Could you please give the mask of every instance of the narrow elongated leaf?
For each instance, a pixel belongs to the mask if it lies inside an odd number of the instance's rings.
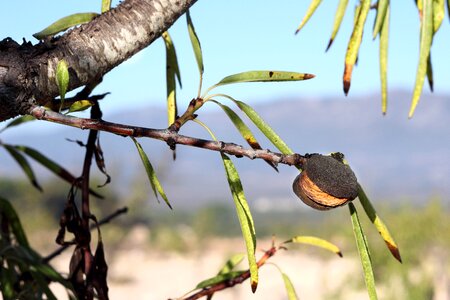
[[[343,18],[345,14],[348,3],[348,0],[340,0],[336,11],[334,20],[333,27],[331,35],[330,40],[326,49],[326,51],[328,51],[332,44],[340,28]]]
[[[432,42],[433,26],[433,0],[423,0],[422,16],[421,23],[420,27],[421,27],[420,41],[419,60],[416,76],[415,86],[413,96],[409,113],[409,118],[412,118],[420,98],[427,69],[427,63],[430,52]]]
[[[370,9],[371,1],[369,0],[361,0],[361,8],[354,26],[352,34],[348,44],[345,60],[345,68],[343,77],[344,93],[347,95],[349,91],[350,87],[351,80],[353,68],[357,59],[360,46],[362,39],[363,31],[367,16]]]
[[[245,254],[241,253],[239,253],[234,255],[229,259],[227,261],[218,273],[218,275],[222,275],[230,272],[245,258]]]
[[[366,286],[368,291],[369,297],[372,300],[376,300],[377,296],[372,265],[370,254],[368,247],[366,238],[360,223],[356,209],[354,205],[350,202],[348,206],[350,211],[352,224],[357,246],[359,252],[364,274]]]
[[[322,248],[332,252],[342,257],[342,253],[338,247],[332,243],[320,238],[315,237],[311,236],[297,236],[283,243],[297,243],[306,244]]]
[[[234,165],[228,156],[222,153],[221,154],[228,181],[235,205],[239,221],[246,246],[249,265],[251,284],[252,291],[255,292],[258,284],[258,268],[255,257],[256,241],[256,234],[253,219],[242,186],[239,175]]]
[[[389,33],[389,29],[390,9],[388,4],[386,12],[381,29],[380,36],[379,48],[380,62],[380,71],[381,87],[382,109],[382,113],[386,115],[387,109],[387,77],[388,55],[388,47]]]
[[[0,133],[7,129],[8,128],[14,127],[27,122],[36,120],[33,116],[27,115],[19,117],[8,123],[5,127],[0,130]]]
[[[430,90],[431,90],[432,93],[434,89],[433,71],[431,57],[431,51],[428,57],[427,64],[427,73],[426,73]]]
[[[70,105],[68,112],[70,113],[73,112],[83,111],[89,108],[94,105],[93,102],[92,102],[88,100],[79,100]]]
[[[111,0],[102,0],[101,12],[103,13],[109,11],[111,8]]]
[[[297,300],[298,298],[297,294],[293,285],[290,279],[286,274],[282,272],[281,274],[284,282],[287,294],[289,300]]]
[[[73,14],[62,18],[51,24],[51,25],[39,32],[32,35],[37,39],[42,39],[48,36],[54,35],[65,30],[77,25],[89,22],[99,14],[95,13],[76,13],[78,14]]]
[[[9,201],[0,197],[0,211],[7,217],[9,225],[10,226],[15,237],[19,245],[26,247],[30,247],[26,236],[25,231],[24,231],[19,218],[15,210]]]
[[[402,261],[399,249],[394,239],[390,233],[387,227],[381,218],[377,213],[367,196],[362,187],[358,184],[358,197],[368,217],[374,225],[385,242],[389,250],[394,257],[400,262]]]
[[[189,35],[194,52],[196,59],[200,75],[202,75],[204,70],[203,60],[201,46],[200,42],[191,19],[189,9],[186,13],[188,30]]]
[[[39,190],[42,191],[41,187],[38,183],[34,173],[31,167],[25,157],[12,146],[11,145],[3,144],[6,150],[7,150],[20,166],[34,187],[35,187]]]
[[[237,277],[246,272],[244,271],[234,271],[232,272],[231,272],[220,274],[208,279],[204,280],[197,284],[198,285],[194,288],[197,289],[201,289],[209,287],[217,284]]]
[[[179,68],[177,58],[176,52],[171,38],[167,31],[162,34],[163,39],[165,43],[166,55],[166,78],[167,100],[167,105],[168,123],[169,127],[175,120],[177,115],[176,87],[175,77],[176,76],[181,87],[181,80]]]
[[[172,207],[164,191],[148,158],[148,157],[140,144],[134,137],[131,137],[131,138],[135,144],[145,169],[155,196],[158,198],[158,193],[159,193],[171,210],[173,208]]]
[[[69,77],[68,66],[65,60],[63,59],[58,62],[56,72],[56,82],[59,89],[59,91],[61,99],[61,104],[60,109],[60,111],[62,106],[63,108],[65,97],[65,95],[67,91],[69,82]]]
[[[41,273],[34,270],[30,269],[30,273],[34,280],[37,284],[38,285],[38,289],[46,295],[46,299],[53,300],[57,300],[56,296],[53,293],[49,287],[49,283],[48,282]]]
[[[77,178],[64,168],[54,161],[45,156],[38,151],[32,148],[25,146],[19,145],[15,145],[14,148],[26,154],[40,164],[52,172],[56,175],[70,184],[74,184]],[[103,198],[103,197],[91,189],[89,189],[91,194],[98,198]]]
[[[378,34],[381,30],[385,21],[384,22],[389,5],[389,0],[379,0],[377,6],[377,13],[374,25],[373,34],[373,39],[375,39]]]
[[[442,23],[444,16],[445,13],[444,0],[433,0],[433,34],[435,34],[439,29]]]
[[[450,0],[447,0],[446,4],[447,2],[447,10],[448,16],[450,19]]]
[[[262,149],[260,145],[254,136],[250,129],[242,120],[232,109],[227,106],[222,104],[217,101],[213,100],[209,100],[215,103],[221,107],[230,119],[238,130],[241,135],[253,149],[259,150]],[[278,172],[277,166],[272,162],[267,160],[265,161]]]
[[[322,1],[323,0],[312,0],[305,15],[295,33],[296,34],[300,31],[310,18],[313,14]]]

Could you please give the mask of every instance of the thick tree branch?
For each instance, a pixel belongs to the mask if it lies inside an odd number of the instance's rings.
[[[156,40],[165,31],[197,0],[125,0],[117,7],[95,18],[90,22],[72,30],[48,43],[42,43],[33,46],[30,42],[20,45],[10,39],[6,39],[0,42],[0,122],[20,114],[28,114],[31,107],[35,104],[43,105],[58,95],[58,90],[55,80],[56,66],[59,60],[65,59],[69,66],[70,80],[69,90],[88,84],[102,76],[127,59]]]
[[[91,129],[108,132],[123,136],[146,137],[165,141],[171,147],[177,144],[186,145],[225,153],[239,157],[247,157],[251,159],[257,158],[272,162],[276,165],[280,163],[302,167],[305,157],[299,154],[285,155],[280,153],[276,153],[268,150],[257,150],[246,148],[240,145],[218,141],[205,140],[181,135],[174,131],[166,129],[156,129],[113,123],[101,120],[74,117],[47,110],[42,107],[35,107],[31,110],[30,114],[39,119],[74,127],[82,129]]]

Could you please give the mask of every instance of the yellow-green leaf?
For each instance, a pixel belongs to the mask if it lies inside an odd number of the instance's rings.
[[[53,23],[51,25],[39,32],[32,35],[37,39],[42,39],[48,36],[54,35],[65,30],[77,25],[89,22],[99,14],[96,13],[77,13],[64,17]]]
[[[258,268],[255,257],[256,241],[256,234],[253,219],[242,186],[239,175],[233,163],[227,155],[221,153],[222,158],[228,181],[235,205],[237,214],[241,228],[246,247],[250,273],[251,285],[252,291],[255,292],[258,284]]]
[[[390,233],[387,227],[381,218],[377,213],[367,196],[362,187],[358,184],[358,197],[368,217],[374,225],[385,242],[389,250],[394,257],[400,262],[402,261],[399,249],[394,239]]]
[[[227,261],[218,273],[218,275],[222,275],[230,272],[245,258],[245,254],[241,253],[237,253],[239,254],[235,254],[231,257]]]
[[[303,27],[307,22],[313,14],[322,1],[323,0],[312,0],[305,15],[295,33],[297,34]]]
[[[0,130],[0,133],[7,129],[8,128],[12,127],[17,126],[23,123],[36,120],[35,117],[28,115],[23,115],[25,116],[21,116],[8,123],[5,127]]]
[[[173,42],[168,32],[167,31],[162,34],[163,39],[165,43],[166,55],[166,78],[167,100],[167,107],[168,123],[169,127],[175,120],[177,115],[176,86],[175,78],[176,76],[181,87],[181,78],[176,53]]]
[[[102,0],[101,11],[103,13],[109,11],[111,8],[111,0]]]
[[[131,138],[135,144],[145,169],[152,188],[155,195],[158,199],[158,192],[169,207],[171,209],[173,208],[172,207],[161,185],[159,180],[156,175],[156,173],[153,168],[148,158],[148,157],[140,144],[134,137],[131,137]]]
[[[201,45],[193,24],[191,19],[189,9],[186,13],[188,30],[189,35],[194,52],[200,74],[201,75],[203,74],[204,68],[202,54]]]
[[[3,146],[10,154],[19,165],[22,169],[34,187],[35,187],[39,190],[42,191],[41,187],[38,183],[34,173],[26,158],[19,152],[13,146],[5,144],[2,144]]]
[[[225,274],[220,274],[208,279],[202,281],[196,285],[195,289],[201,289],[209,287],[228,280],[235,278],[239,276],[245,272],[246,271],[232,271],[234,272],[223,273]]]
[[[67,62],[63,59],[58,62],[56,72],[56,81],[59,91],[61,99],[61,103],[60,108],[64,105],[65,95],[67,91],[69,83],[69,75]]]
[[[433,0],[423,0],[422,15],[421,23],[420,28],[420,42],[419,59],[413,96],[409,113],[409,118],[412,118],[418,103],[420,99],[427,70],[427,63],[430,52],[432,42],[433,28]]]
[[[348,0],[340,0],[335,14],[334,22],[331,36],[326,51],[328,51],[332,44],[339,30],[348,4]]]
[[[433,33],[435,34],[439,29],[442,23],[444,17],[445,11],[444,4],[444,0],[433,0]]]
[[[361,0],[361,8],[356,20],[351,37],[348,44],[345,60],[345,68],[343,77],[344,93],[347,95],[349,91],[350,87],[353,68],[357,59],[360,46],[362,39],[364,26],[367,18],[368,13],[370,9],[371,1],[369,0]]]
[[[390,9],[388,4],[383,22],[381,28],[379,45],[380,65],[381,92],[382,104],[382,113],[386,115],[387,109],[387,77],[388,55],[388,47],[389,33],[389,29]]]
[[[388,10],[389,4],[389,0],[379,0],[377,6],[377,13],[374,26],[373,33],[373,39],[375,39],[378,34],[381,30],[384,25],[383,25],[385,22],[385,18]]]
[[[311,245],[325,249],[334,253],[341,257],[342,257],[342,253],[338,247],[332,243],[327,241],[323,239],[312,236],[296,236],[291,239],[283,243],[298,243]]]
[[[377,295],[375,287],[375,283],[372,264],[369,250],[367,242],[366,237],[361,226],[355,206],[350,202],[348,206],[350,211],[352,224],[356,242],[362,265],[367,289],[369,296],[370,300],[377,300]]]
[[[227,106],[222,104],[217,101],[213,100],[209,100],[220,106],[224,111],[238,130],[241,135],[253,149],[259,150],[262,149],[259,143],[254,136],[250,129],[242,120],[232,109]],[[277,166],[272,162],[268,160],[266,160],[267,163],[277,171],[278,171]]]
[[[88,100],[81,100],[73,102],[69,108],[69,113],[74,112],[83,111],[94,105],[93,102],[92,102]]]
[[[282,272],[281,274],[284,282],[288,298],[288,300],[297,300],[298,298],[294,287],[290,279],[286,274]]]

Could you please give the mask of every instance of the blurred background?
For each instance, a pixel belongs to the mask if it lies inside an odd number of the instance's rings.
[[[351,31],[354,3],[350,2],[343,25],[331,49],[325,54],[338,1],[323,4],[298,36],[293,34],[310,3],[304,1],[260,3],[260,1],[199,1],[190,11],[203,49],[205,70],[203,87],[207,88],[225,76],[243,71],[269,69],[313,73],[317,78],[297,83],[243,84],[220,88],[223,92],[251,105],[297,153],[326,153],[340,151],[344,154],[400,246],[403,264],[396,262],[389,254],[382,240],[366,217],[360,214],[369,240],[380,299],[450,299],[450,213],[450,128],[448,124],[450,109],[449,61],[448,56],[450,28],[447,18],[433,41],[432,51],[435,91],[432,95],[426,85],[416,115],[409,121],[407,117],[417,66],[419,38],[419,20],[414,3],[395,2],[391,4],[391,30],[389,52],[389,101],[387,115],[382,116],[379,89],[378,40],[371,41],[371,27],[375,13],[370,14],[349,96],[344,98],[341,81],[346,47]],[[107,197],[93,202],[95,214],[100,218],[123,206],[129,206],[129,213],[103,228],[109,266],[111,300],[131,295],[147,299],[162,299],[181,296],[202,280],[214,276],[231,254],[245,250],[220,157],[208,151],[178,146],[176,162],[172,160],[172,153],[164,143],[151,140],[140,140],[154,166],[174,209],[170,211],[163,203],[157,204],[132,141],[102,132],[101,142],[112,183],[98,191]],[[274,234],[278,243],[295,235],[313,235],[330,240],[342,248],[344,259],[324,251],[298,245],[272,259],[291,279],[301,299],[365,299],[366,294],[347,207],[327,212],[313,211],[298,200],[290,188],[297,171],[281,165],[278,174],[262,161],[234,159],[253,213],[260,250],[269,248]],[[167,128],[165,108],[165,53],[163,40],[159,40],[108,74],[95,93],[111,92],[101,104],[105,120],[154,128]],[[31,164],[44,188],[43,194],[33,189],[14,160],[0,148],[0,195],[12,201],[23,221],[33,245],[45,255],[53,250],[58,221],[70,187],[38,165]],[[4,5],[0,13],[0,37],[36,41],[31,35],[61,17],[77,12],[100,11],[100,1],[53,1],[16,1]],[[4,143],[26,145],[37,149],[76,174],[80,174],[84,149],[66,139],[86,141],[87,132],[47,123],[32,122],[1,132],[0,139]],[[170,30],[178,55],[183,86],[177,95],[181,112],[197,94],[199,78],[183,16]],[[256,294],[252,296],[248,285],[215,295],[219,299],[286,299],[283,283],[277,269],[269,265],[262,269],[260,285]],[[199,119],[208,125],[220,140],[245,144],[226,116],[211,103],[199,110]],[[208,134],[196,124],[188,124],[181,130],[182,134],[208,138]],[[67,270],[69,252],[56,259],[54,264],[61,270]],[[250,126],[264,148],[274,149],[255,128]],[[93,187],[106,181],[99,172],[94,172]]]

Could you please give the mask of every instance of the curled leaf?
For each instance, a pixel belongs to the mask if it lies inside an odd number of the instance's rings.
[[[37,39],[43,39],[48,36],[54,35],[70,28],[77,25],[89,22],[99,14],[96,13],[76,13],[78,14],[73,14],[62,18],[53,23],[41,31],[32,35]]]

